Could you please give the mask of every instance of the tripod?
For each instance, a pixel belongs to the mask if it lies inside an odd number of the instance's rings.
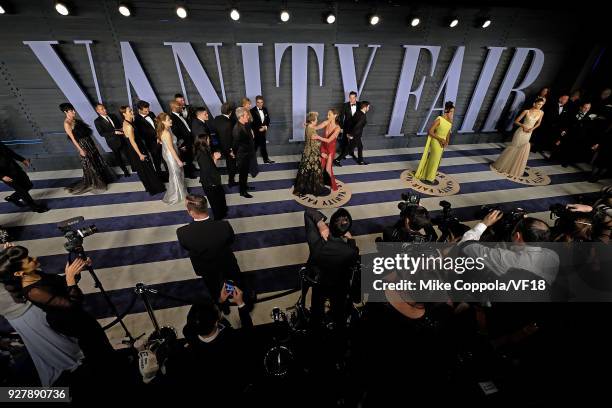
[[[136,340],[131,334],[107,292],[105,290],[102,284],[91,265],[87,265],[87,269],[91,275],[94,281],[94,287],[100,290],[101,294],[116,317],[116,321],[120,323],[128,340],[124,340],[122,344],[128,344],[130,348],[133,348]],[[68,263],[71,264],[73,260],[72,254],[84,260],[88,259],[88,258],[82,246],[79,246],[73,251],[69,251],[68,256]],[[138,337],[139,339],[142,335]]]

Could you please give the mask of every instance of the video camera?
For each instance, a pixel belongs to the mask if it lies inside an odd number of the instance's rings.
[[[57,226],[64,235],[67,241],[63,244],[67,252],[76,254],[78,256],[84,259],[86,258],[83,247],[83,239],[98,232],[97,226],[93,225],[79,229],[75,229],[72,227],[84,221],[84,217],[79,216],[60,222]]]
[[[510,242],[512,233],[517,223],[523,219],[528,213],[528,211],[520,207],[511,209],[510,211],[505,211],[502,207],[493,205],[483,205],[477,214],[477,219],[482,219],[491,212],[496,210],[502,212],[503,214],[502,218],[490,228],[489,227],[481,237],[480,241],[497,242]]]

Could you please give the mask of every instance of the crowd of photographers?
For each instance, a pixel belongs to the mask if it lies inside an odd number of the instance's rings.
[[[387,292],[387,302],[362,304],[360,281],[360,251],[351,233],[352,217],[346,209],[339,209],[328,219],[317,210],[307,210],[304,215],[306,237],[310,252],[302,282],[312,289],[311,306],[288,325],[294,328],[302,324],[310,345],[301,352],[312,357],[300,360],[302,365],[321,363],[316,367],[341,375],[345,385],[328,390],[346,402],[383,402],[388,396],[384,391],[390,384],[405,385],[403,377],[383,378],[373,374],[391,370],[383,355],[398,349],[392,365],[411,368],[411,389],[418,395],[441,396],[435,393],[438,382],[444,382],[461,370],[469,370],[467,360],[473,361],[474,347],[484,335],[493,350],[508,348],[540,333],[540,340],[561,333],[558,310],[547,305],[498,303],[476,298],[473,302],[421,302],[399,293]],[[450,203],[442,200],[440,213],[433,218],[415,194],[402,195],[399,220],[383,230],[379,242],[396,242],[415,247],[433,242],[453,244],[466,255],[485,258],[488,272],[497,277],[512,276],[541,278],[557,289],[554,300],[571,300],[573,295],[558,253],[545,247],[545,243],[595,243],[600,247],[567,246],[567,251],[583,252],[577,258],[597,258],[609,240],[612,226],[612,187],[606,187],[593,202],[551,206],[554,224],[528,216],[525,210],[484,206],[478,214],[482,219],[472,227],[461,222],[453,213]],[[100,325],[83,307],[83,295],[78,287],[79,275],[92,261],[79,258],[66,265],[65,275],[49,275],[40,271],[38,262],[25,248],[7,245],[0,255],[0,309],[23,340],[37,369],[42,385],[82,384],[84,389],[93,383],[120,386],[143,383],[129,374],[131,370],[122,368],[126,363],[115,355]],[[194,305],[189,311],[183,332],[185,339],[159,354],[144,351],[138,360],[143,381],[195,393],[200,385],[210,391],[209,400],[225,400],[213,390],[234,390],[239,396],[253,392],[253,380],[261,375],[261,362],[251,340],[254,328],[249,313],[253,304],[247,305],[240,287],[228,281],[219,284],[220,295]],[[587,283],[607,290],[606,265],[598,265],[602,269],[584,274]],[[283,365],[294,358],[289,345],[276,346],[277,372],[288,373]],[[242,328],[235,331],[222,315],[229,304],[236,305]],[[206,218],[206,206],[200,203],[201,211],[191,213],[195,221]],[[484,245],[488,241],[510,245]]]

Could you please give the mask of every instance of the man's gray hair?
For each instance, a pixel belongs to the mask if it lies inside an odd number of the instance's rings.
[[[248,113],[248,109],[243,107],[238,107],[235,112],[236,114],[236,116],[239,120],[244,114]]]

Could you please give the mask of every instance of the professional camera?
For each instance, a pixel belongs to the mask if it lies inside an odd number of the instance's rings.
[[[489,227],[481,237],[480,241],[497,242],[507,242],[511,241],[512,233],[517,223],[523,219],[528,213],[528,211],[522,208],[515,208],[505,212],[500,206],[487,205],[483,205],[477,214],[477,218],[482,219],[491,212],[496,210],[502,212],[503,214],[502,218],[490,228]]]
[[[442,214],[432,219],[432,224],[438,226],[443,235],[437,240],[440,242],[446,242],[451,234],[451,233],[455,236],[461,235],[470,228],[460,222],[458,218],[453,213],[451,205],[448,201],[443,200],[438,203],[442,208]]]
[[[79,229],[75,229],[72,227],[84,221],[84,217],[80,216],[63,221],[58,224],[58,227],[62,232],[67,240],[64,244],[65,249],[70,253],[74,253],[81,257],[84,257],[83,240],[86,237],[94,234],[98,232],[97,227],[93,225]]]
[[[400,216],[409,208],[413,206],[418,206],[420,203],[420,196],[416,193],[410,191],[407,193],[402,193],[401,196],[402,202],[398,203],[398,207],[400,210]]]

